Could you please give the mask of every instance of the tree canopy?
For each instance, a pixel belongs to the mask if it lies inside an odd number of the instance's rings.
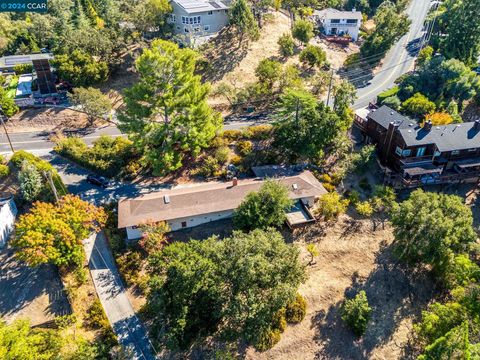
[[[207,148],[221,126],[221,117],[207,103],[207,99],[210,88],[209,84],[202,84],[200,76],[194,74],[197,58],[197,53],[190,49],[180,49],[176,44],[161,40],[155,40],[149,48],[144,50],[142,55],[136,60],[136,67],[140,77],[138,83],[125,91],[125,106],[119,115],[119,128],[127,134],[143,157],[142,160],[145,166],[150,167],[155,175],[162,175],[181,167],[185,154],[197,155],[202,148]]]
[[[187,243],[173,243],[151,257],[149,269],[151,275],[150,288],[147,305],[154,322],[153,335],[162,339],[172,348],[187,348],[193,341],[219,333],[227,335],[229,339],[244,338],[253,344],[271,327],[275,315],[289,303],[295,300],[298,287],[305,278],[305,270],[299,259],[299,250],[294,246],[288,245],[277,231],[270,229],[264,231],[257,229],[247,234],[242,232],[234,232],[232,236],[220,241],[214,237],[203,241],[193,240]]]
[[[246,35],[253,40],[257,40],[259,37],[259,31],[257,22],[256,22],[251,9],[249,5],[246,0],[235,0],[232,4],[229,13],[230,25],[234,26],[237,30],[237,31],[241,33],[242,39],[244,35]]]
[[[268,227],[277,227],[282,225],[286,219],[286,211],[292,207],[293,203],[289,198],[289,191],[285,186],[278,182],[273,180],[267,180],[258,191],[249,193],[234,213],[234,224],[236,228],[247,231],[259,228],[264,229]]]
[[[100,209],[72,195],[66,195],[56,204],[36,202],[28,213],[21,215],[16,225],[16,235],[12,244],[17,250],[17,256],[31,266],[35,266],[45,263],[51,263],[58,266],[81,266],[85,257],[82,241],[89,236],[90,232],[98,229],[106,220],[105,213]]]

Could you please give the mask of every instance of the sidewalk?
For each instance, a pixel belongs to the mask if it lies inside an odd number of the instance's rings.
[[[132,306],[128,299],[119,274],[108,246],[104,233],[94,234],[84,241],[84,246],[89,262],[89,267],[96,290],[109,321],[114,331],[118,338],[119,343],[125,347],[132,349],[133,355],[135,360],[154,360],[153,350],[144,328],[142,324],[136,315]]]

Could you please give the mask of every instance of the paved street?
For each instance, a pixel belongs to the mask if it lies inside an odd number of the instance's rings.
[[[113,184],[110,188],[104,189],[98,186],[90,184],[86,180],[87,175],[91,172],[63,158],[52,152],[42,156],[42,158],[50,162],[56,169],[70,192],[79,196],[83,199],[98,205],[117,199],[124,197],[134,197],[151,192],[157,191],[163,189],[170,188],[166,185],[156,185],[148,186],[118,181]]]
[[[155,360],[154,351],[149,341],[146,331],[141,322],[136,315],[123,287],[120,276],[116,267],[103,232],[93,235],[83,242],[89,263],[89,267],[96,290],[109,321],[113,328],[121,345],[129,349],[133,352],[133,359],[137,360]]]
[[[403,74],[413,69],[414,61],[416,57],[416,53],[409,50],[409,44],[417,39],[420,40],[424,33],[423,27],[430,5],[430,0],[415,0],[410,2],[407,12],[412,22],[409,32],[398,41],[390,50],[385,57],[381,70],[372,80],[370,85],[357,90],[357,99],[354,105],[355,109],[361,108],[367,106],[369,102],[375,100],[377,95],[381,92],[393,86],[395,80]]]

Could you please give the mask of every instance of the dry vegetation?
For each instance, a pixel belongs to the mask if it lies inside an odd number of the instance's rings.
[[[300,353],[302,359],[391,359],[408,358],[408,343],[412,328],[412,322],[431,297],[432,285],[430,279],[420,278],[410,282],[404,270],[392,257],[390,246],[393,240],[391,228],[371,232],[371,224],[368,220],[360,221],[345,215],[340,218],[338,222],[324,230],[319,225],[310,228],[298,238],[304,244],[308,242],[317,242],[320,255],[315,259],[317,263],[308,269],[309,277],[306,283],[302,285],[299,291],[306,298],[308,305],[306,318],[297,326],[288,326],[279,343],[271,350],[261,354],[250,347],[246,353],[246,359],[297,359]],[[345,296],[351,296],[362,288],[366,291],[373,313],[367,332],[362,339],[357,340],[345,326],[340,318],[339,307]]]

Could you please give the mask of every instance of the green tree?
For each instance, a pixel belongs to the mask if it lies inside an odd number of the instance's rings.
[[[413,116],[419,117],[423,117],[434,112],[437,106],[424,95],[420,93],[416,93],[416,94],[403,102],[402,107],[405,111]]]
[[[75,86],[89,86],[97,83],[106,81],[108,77],[108,66],[106,62],[95,60],[92,55],[85,53],[80,50],[74,50],[71,54],[57,55],[52,62],[56,69],[60,78],[71,83]]]
[[[294,41],[292,37],[289,33],[285,33],[279,38],[278,43],[279,47],[280,45],[280,51],[283,57],[286,57],[294,55],[295,45]]]
[[[410,23],[407,15],[401,11],[398,11],[397,7],[390,1],[384,1],[378,8],[374,17],[375,29],[372,33],[367,36],[361,47],[361,54],[364,58],[367,57],[388,51],[394,43],[407,33]]]
[[[320,197],[317,204],[317,210],[320,215],[326,220],[331,220],[337,217],[345,212],[350,202],[346,199],[344,199],[336,192],[330,192]]]
[[[161,30],[165,27],[166,23],[167,16],[172,12],[172,8],[168,0],[141,0],[138,4],[134,10],[135,27],[141,31],[146,32],[155,29],[159,28]]]
[[[421,190],[416,190],[410,195],[409,199],[403,202],[393,211],[392,222],[394,229],[396,254],[403,260],[409,264],[416,266],[423,264],[430,265],[437,274],[443,276],[455,254],[465,253],[476,240],[476,235],[472,226],[473,220],[471,209],[465,205],[462,199],[458,196],[425,192]]]
[[[334,102],[333,108],[336,114],[341,118],[344,123],[342,127],[345,131],[350,127],[353,120],[353,114],[349,107],[354,104],[356,97],[356,88],[349,82],[345,80],[342,80],[334,86],[333,90]]]
[[[468,65],[473,65],[477,63],[480,52],[480,21],[478,17],[478,11],[480,4],[479,0],[464,0],[460,1],[447,1],[445,15],[446,23],[446,36],[442,39],[440,47],[441,52],[448,58],[454,58],[464,62]]]
[[[318,161],[323,157],[325,147],[331,144],[333,140],[343,127],[342,121],[331,109],[327,107],[321,102],[317,102],[316,98],[311,94],[302,90],[287,90],[285,94],[281,97],[280,107],[278,112],[280,120],[275,124],[273,147],[280,150],[282,156],[291,161],[303,160]]]
[[[194,74],[197,55],[192,49],[180,49],[176,44],[161,40],[155,40],[150,49],[145,49],[142,55],[137,59],[136,67],[140,77],[138,83],[125,91],[125,108],[119,115],[119,126],[130,138],[143,158],[144,165],[151,167],[155,175],[161,175],[180,168],[185,154],[198,155],[202,148],[207,148],[219,129],[222,121],[220,115],[211,109],[207,102],[210,87],[207,83],[202,85],[200,76]]]
[[[432,59],[434,53],[434,49],[430,46],[426,46],[426,47],[422,49],[419,53],[416,61],[418,66],[421,67],[425,65],[427,63]]]
[[[292,29],[292,33],[293,37],[301,42],[305,45],[309,43],[314,34],[313,32],[314,28],[313,24],[310,21],[301,19],[296,21],[295,22]]]
[[[319,46],[312,45],[308,45],[300,52],[299,58],[302,63],[307,64],[311,68],[315,66],[320,67],[325,64],[326,60],[326,52]]]
[[[222,240],[212,238],[202,241],[193,240],[187,243],[174,243],[165,247],[161,252],[156,253],[150,258],[149,271],[151,275],[150,288],[147,305],[153,320],[153,328],[152,335],[164,339],[170,348],[186,348],[193,342],[211,335],[219,329],[232,340],[242,337],[255,344],[270,327],[279,311],[294,299],[299,285],[305,278],[305,268],[300,264],[298,248],[288,245],[277,231],[270,229],[265,231],[255,230],[247,234],[235,231],[232,236]]]
[[[262,59],[255,70],[255,74],[261,83],[265,85],[270,89],[273,85],[279,78],[281,74],[281,65],[278,61],[267,59]]]
[[[51,330],[46,330],[32,329],[28,321],[22,320],[16,320],[11,325],[7,325],[2,321],[0,321],[0,358],[6,360],[52,360],[58,357],[61,347],[61,342],[58,336]]]
[[[267,180],[261,187],[258,192],[252,192],[248,194],[244,200],[235,211],[233,220],[235,227],[241,230],[248,231],[258,228],[263,229],[273,226],[277,227],[282,225],[286,219],[286,211],[292,207],[293,203],[289,198],[289,190],[282,184],[273,180]]]
[[[21,168],[18,174],[18,179],[22,198],[28,202],[32,202],[38,199],[41,194],[43,188],[44,188],[42,176],[35,166],[27,161],[25,159],[22,163]]]
[[[18,112],[19,109],[15,102],[13,98],[9,96],[7,92],[3,86],[0,86],[0,110],[2,110],[5,115],[5,116],[10,117],[14,115]],[[1,117],[1,112],[0,115]]]
[[[139,226],[139,230],[143,233],[143,238],[139,242],[140,245],[145,251],[149,255],[162,250],[162,249],[166,244],[168,240],[166,236],[170,229],[167,223],[163,222],[155,223],[156,222],[147,221]]]
[[[100,209],[72,195],[68,195],[59,200],[59,204],[36,202],[28,213],[21,215],[16,225],[16,235],[12,245],[17,249],[17,256],[31,266],[37,266],[44,263],[51,263],[57,266],[82,266],[85,255],[82,242],[91,232],[97,230],[106,220],[105,213]]]
[[[351,299],[347,299],[343,304],[341,310],[341,316],[343,321],[351,328],[355,335],[359,337],[363,335],[366,331],[368,322],[369,322],[372,310],[368,303],[368,300],[365,291],[361,290],[355,297]]]
[[[314,259],[315,257],[319,255],[319,252],[317,247],[316,244],[311,243],[306,246],[306,249],[310,257],[309,263],[308,264],[309,266],[315,264]]]
[[[88,115],[90,123],[94,122],[96,118],[104,117],[109,114],[112,108],[111,102],[109,100],[100,90],[91,87],[87,88],[80,88],[75,89],[73,93],[68,95],[70,100],[72,104],[80,107],[80,109]]]
[[[260,35],[257,22],[256,22],[251,9],[246,0],[235,0],[232,4],[230,8],[229,13],[230,25],[235,27],[237,31],[241,33],[241,42],[245,34],[252,40],[258,40]]]

